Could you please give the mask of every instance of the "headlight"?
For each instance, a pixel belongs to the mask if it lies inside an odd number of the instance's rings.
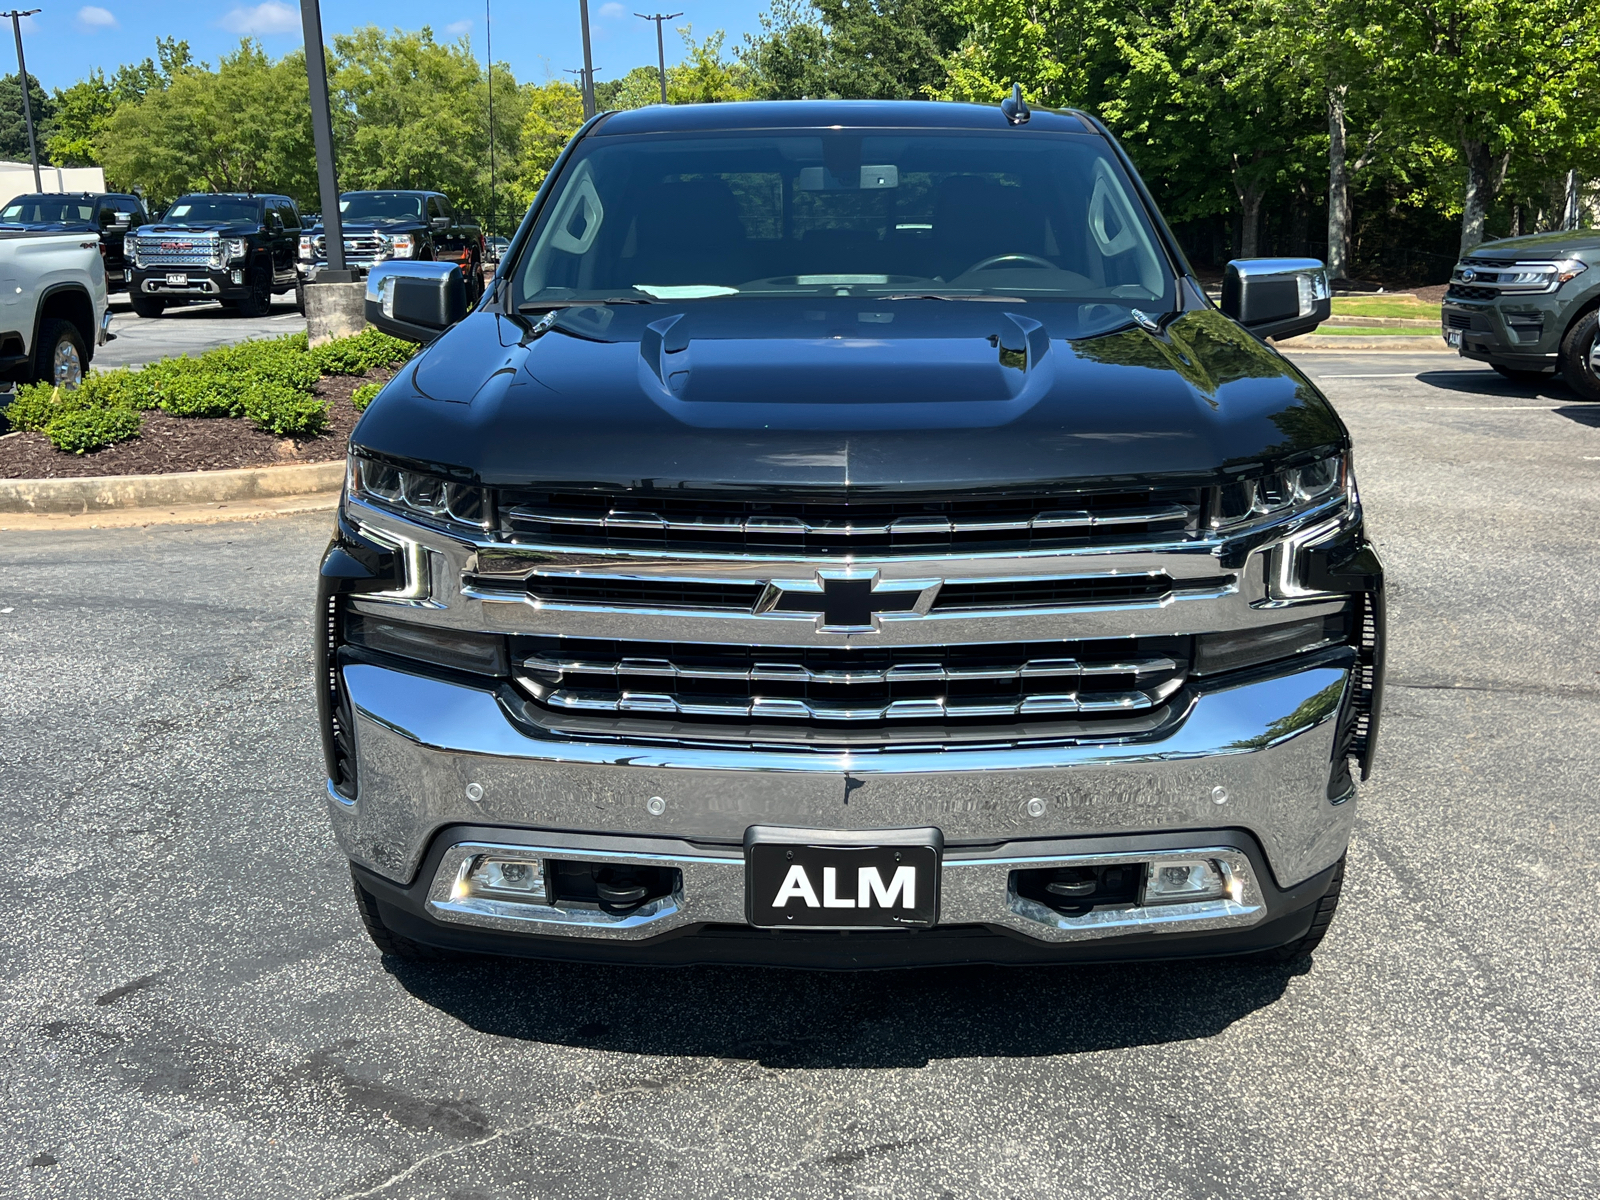
[[[451,523],[485,529],[491,525],[491,507],[486,489],[476,485],[460,483],[429,474],[396,467],[376,459],[354,454],[348,459],[347,488],[349,495],[409,517],[422,519],[430,523]]]
[[[313,242],[311,236],[302,236],[299,240],[299,246],[298,255],[300,259],[310,261],[313,257]]]
[[[1219,510],[1213,525],[1222,532],[1234,532],[1252,525],[1273,522],[1322,507],[1343,497],[1351,501],[1355,499],[1354,479],[1347,455],[1339,454],[1252,478],[1239,480],[1222,487]]]
[[[399,259],[408,259],[413,256],[415,243],[414,236],[409,234],[398,234],[389,238],[393,257]]]
[[[246,256],[246,243],[244,239],[234,238],[226,241],[227,253],[230,261],[242,259]]]

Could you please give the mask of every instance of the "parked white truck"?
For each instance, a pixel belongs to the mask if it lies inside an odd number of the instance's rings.
[[[107,284],[97,235],[80,232],[0,231],[0,380],[21,383],[46,381],[69,387],[77,386],[87,371],[95,348],[110,339]]]

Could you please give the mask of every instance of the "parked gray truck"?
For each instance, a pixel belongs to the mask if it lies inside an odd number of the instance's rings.
[[[1582,399],[1600,402],[1600,229],[1533,234],[1481,244],[1455,266],[1442,308],[1442,334],[1465,357],[1486,362],[1506,378],[1534,383],[1557,375]]]

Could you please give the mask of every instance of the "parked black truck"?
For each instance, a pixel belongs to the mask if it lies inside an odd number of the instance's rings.
[[[142,199],[133,194],[81,192],[77,193],[37,193],[17,196],[0,210],[0,231],[86,232],[98,234],[108,290],[115,292],[127,286],[131,273],[131,262],[125,258],[125,239],[130,230],[146,224],[148,217]]]
[[[1098,119],[1080,112],[1035,112],[1008,106],[859,102],[662,106],[595,117],[565,149],[516,235],[486,297],[469,311],[459,270],[444,263],[378,263],[366,279],[368,320],[430,344],[386,385],[352,432],[347,481],[315,611],[329,810],[369,933],[391,955],[455,949],[633,963],[756,962],[823,967],[1309,953],[1334,917],[1357,803],[1355,776],[1370,771],[1378,729],[1384,636],[1383,569],[1365,536],[1347,429],[1314,383],[1262,339],[1312,330],[1329,310],[1326,271],[1311,259],[1230,263],[1220,309],[1205,294],[1126,156]]]
[[[475,302],[482,292],[485,245],[482,229],[467,216],[458,213],[443,193],[415,190],[348,191],[340,195],[340,213],[346,266],[364,270],[378,263],[399,260],[448,262],[458,266],[466,283],[469,302]],[[298,258],[301,283],[311,282],[327,267],[326,234],[320,222],[300,236]]]
[[[133,264],[128,284],[132,306],[139,317],[159,317],[168,305],[215,299],[246,316],[266,316],[273,296],[294,291],[297,279],[295,257],[302,224],[295,201],[285,195],[242,193],[198,193],[178,197],[158,222],[141,227],[127,240]]]

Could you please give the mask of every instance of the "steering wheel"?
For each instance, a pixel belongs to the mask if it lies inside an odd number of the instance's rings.
[[[962,275],[969,275],[1008,263],[1025,262],[1051,270],[1058,270],[1057,265],[1044,258],[1026,253],[1010,253],[992,256],[985,259],[964,271]]]

